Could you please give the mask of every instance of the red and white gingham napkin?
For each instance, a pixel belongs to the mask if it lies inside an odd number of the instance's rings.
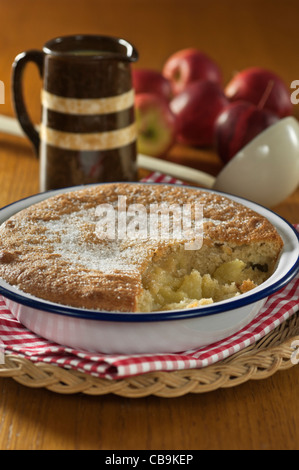
[[[77,370],[101,378],[118,379],[156,371],[170,371],[205,367],[220,361],[245,348],[257,341],[291,317],[299,309],[299,274],[290,283],[278,292],[269,297],[265,305],[257,317],[247,326],[235,334],[223,340],[208,346],[175,354],[115,355],[89,353],[62,346],[39,337],[21,325],[6,307],[4,300],[0,295],[0,353],[13,354],[28,358],[34,363],[46,363],[69,369]],[[149,182],[182,183],[180,181],[158,173],[153,173],[145,180]],[[299,232],[299,224],[296,227]]]

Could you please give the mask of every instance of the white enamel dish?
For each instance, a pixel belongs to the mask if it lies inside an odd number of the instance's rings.
[[[235,333],[250,323],[260,311],[269,296],[286,285],[299,272],[299,238],[297,232],[287,221],[268,209],[250,201],[223,193],[222,194],[241,203],[266,217],[276,227],[284,242],[284,249],[277,264],[277,268],[271,277],[261,285],[241,296],[199,308],[147,313],[132,313],[108,312],[79,309],[44,301],[23,293],[0,279],[0,292],[13,315],[26,327],[38,335],[59,344],[81,350],[111,354],[173,353],[201,347],[223,339]],[[83,188],[81,186],[41,193],[19,201],[0,209],[0,224],[19,211],[54,195]]]

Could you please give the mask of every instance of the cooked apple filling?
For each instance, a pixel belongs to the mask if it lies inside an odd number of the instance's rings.
[[[246,263],[239,259],[223,262],[211,272],[202,273],[201,270],[195,267],[190,268],[191,257],[176,254],[176,255],[152,265],[152,267],[143,278],[143,286],[144,292],[142,301],[140,307],[140,311],[150,311],[169,310],[185,308],[190,308],[209,304],[237,296],[250,290],[260,284],[269,276],[267,264],[259,265],[254,265],[251,263]],[[196,262],[193,261],[192,265],[196,267]]]

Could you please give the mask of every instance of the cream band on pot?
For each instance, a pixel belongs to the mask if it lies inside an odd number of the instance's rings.
[[[74,114],[91,115],[115,113],[129,108],[134,105],[134,89],[130,89],[129,91],[122,94],[111,97],[86,99],[72,98],[67,98],[55,95],[45,90],[42,90],[41,99],[43,107],[58,112],[69,114]]]
[[[59,131],[49,128],[42,124],[40,127],[40,139],[50,145],[60,148],[71,150],[91,151],[98,150],[107,150],[122,147],[128,145],[136,140],[136,126],[134,122],[132,124],[121,129],[111,131],[95,133],[75,133]]]

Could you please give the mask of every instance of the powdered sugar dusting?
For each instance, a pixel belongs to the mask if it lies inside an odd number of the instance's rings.
[[[79,264],[86,268],[93,270],[98,270],[104,272],[111,272],[116,270],[131,271],[137,269],[137,259],[134,259],[132,247],[121,246],[112,240],[106,242],[96,243],[87,243],[85,239],[86,232],[91,230],[91,236],[97,222],[97,218],[95,213],[96,209],[92,208],[62,215],[58,220],[52,220],[42,223],[46,229],[45,235],[52,245],[53,251],[73,263]]]

